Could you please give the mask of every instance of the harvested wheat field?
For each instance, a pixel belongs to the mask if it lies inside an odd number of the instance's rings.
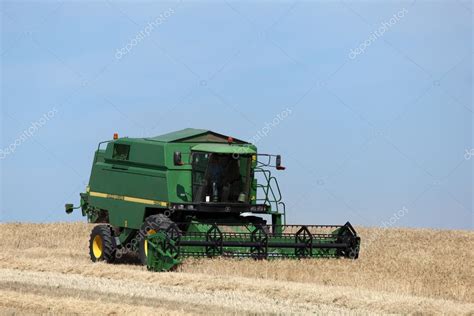
[[[340,259],[265,261],[218,259],[188,260],[177,271],[168,273],[153,273],[136,264],[92,264],[88,254],[88,239],[92,225],[77,223],[73,224],[1,224],[0,285],[0,314],[70,313],[103,314],[144,314],[148,313],[169,314],[234,314],[238,313],[293,314],[321,313],[328,314],[440,313],[447,314],[474,314],[474,231],[446,231],[419,229],[357,229],[362,239],[361,259],[354,261]]]

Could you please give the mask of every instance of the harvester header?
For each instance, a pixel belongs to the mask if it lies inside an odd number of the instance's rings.
[[[350,222],[343,225],[286,225],[286,208],[283,202],[277,179],[273,176],[270,169],[283,170],[281,155],[261,154],[254,145],[238,139],[206,130],[187,129],[151,138],[120,138],[115,134],[113,140],[100,143],[94,157],[89,185],[81,196],[80,208],[90,223],[102,223],[93,229],[90,240],[90,254],[92,261],[112,261],[128,252],[137,253],[142,263],[155,271],[166,271],[176,267],[184,257],[247,257],[257,259],[335,257],[357,258],[360,240]],[[69,204],[65,207],[68,213],[73,212],[74,206]]]

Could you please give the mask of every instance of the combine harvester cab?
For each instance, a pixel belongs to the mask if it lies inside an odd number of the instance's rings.
[[[279,155],[259,154],[256,147],[252,144],[207,130],[187,129],[180,131],[152,138],[120,138],[114,134],[114,140],[100,143],[95,154],[90,180],[86,192],[81,194],[81,203],[79,207],[90,223],[101,223],[92,230],[90,241],[90,254],[92,261],[102,261],[111,262],[129,252],[138,254],[142,263],[154,271],[167,271],[173,269],[186,257],[214,257],[218,256],[260,259],[338,257],[357,259],[361,240],[349,222],[344,225],[286,225],[286,212],[277,180],[269,169],[284,170]],[[66,204],[66,212],[70,213],[75,209],[72,204]]]

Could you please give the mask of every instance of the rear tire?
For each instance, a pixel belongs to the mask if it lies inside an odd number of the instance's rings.
[[[114,237],[112,231],[112,227],[109,225],[99,225],[94,227],[91,233],[90,238],[89,244],[90,252],[90,257],[93,262],[106,261],[104,262],[110,263],[114,262],[115,258],[116,247]]]
[[[173,225],[173,221],[171,221],[168,217],[163,214],[159,214],[150,216],[146,219],[139,232],[140,239],[139,246],[139,256],[141,264],[147,266],[148,243],[146,237],[148,235],[154,234],[160,231],[166,231],[169,227]]]

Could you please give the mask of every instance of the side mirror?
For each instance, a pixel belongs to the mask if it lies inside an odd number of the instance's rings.
[[[181,166],[185,164],[182,161],[182,156],[181,152],[174,152],[174,165],[177,166]]]
[[[74,209],[74,205],[72,204],[66,204],[65,206],[65,210],[67,214],[71,214],[72,213]]]
[[[276,169],[279,170],[284,170],[287,168],[281,165],[282,163],[281,155],[277,155],[276,158]]]

